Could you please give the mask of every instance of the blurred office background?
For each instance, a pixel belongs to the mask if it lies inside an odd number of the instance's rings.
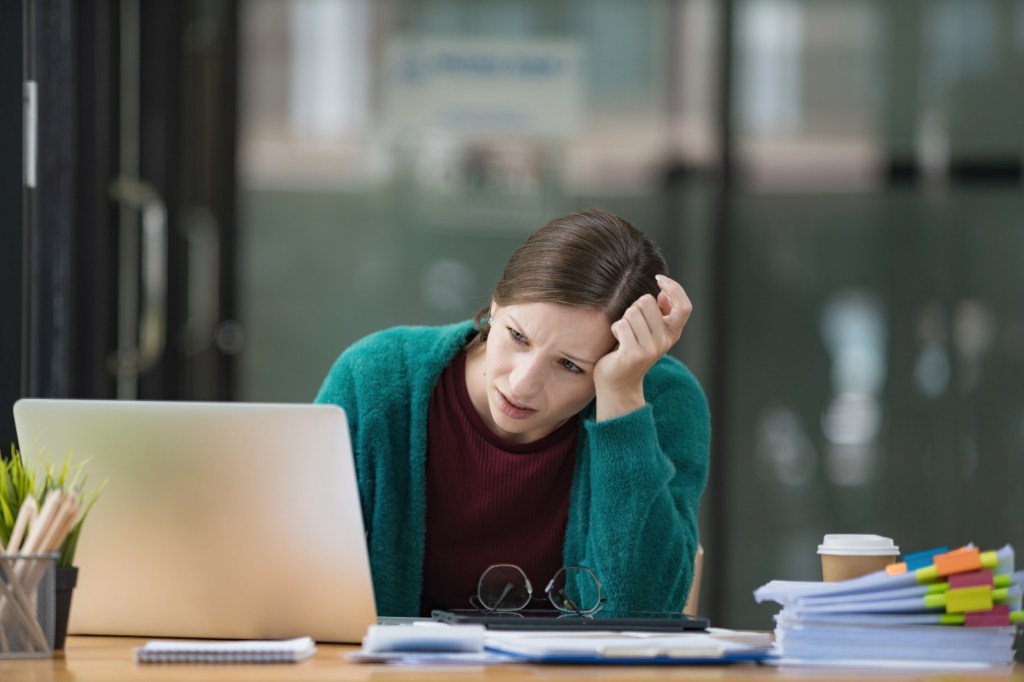
[[[3,51],[0,157],[0,259],[4,410],[20,395],[302,402],[311,400],[336,354],[367,332],[395,324],[438,324],[465,318],[484,304],[505,260],[529,233],[551,218],[579,207],[600,206],[625,216],[658,241],[696,306],[676,353],[699,377],[713,406],[714,460],[701,520],[707,556],[701,611],[723,626],[766,628],[773,608],[754,605],[751,590],[771,578],[818,578],[816,546],[826,532],[873,532],[891,536],[906,551],[971,541],[988,548],[1009,542],[1024,551],[1018,501],[1024,498],[1024,269],[1015,265],[1024,253],[1024,0],[274,0],[111,1],[25,0],[0,9]],[[38,82],[36,186],[22,191],[21,81]],[[0,436],[14,439],[7,415]]]

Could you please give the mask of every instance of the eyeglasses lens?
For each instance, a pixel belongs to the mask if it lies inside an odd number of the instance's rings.
[[[589,614],[594,612],[601,606],[601,596],[600,585],[595,574],[590,570],[582,567],[570,566],[560,570],[550,582],[547,588],[548,597],[555,608],[568,613],[583,614]]]
[[[526,576],[521,569],[512,565],[503,564],[490,567],[480,578],[478,589],[478,597],[481,605],[488,610],[497,611],[512,611],[524,608],[529,602],[532,595],[532,588]]]

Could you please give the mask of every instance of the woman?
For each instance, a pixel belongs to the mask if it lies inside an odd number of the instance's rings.
[[[486,567],[504,562],[519,565],[534,584],[543,586],[564,564],[589,567],[600,580],[608,611],[681,610],[689,590],[698,535],[697,512],[707,476],[710,430],[706,399],[690,371],[665,353],[676,343],[692,309],[681,285],[665,276],[666,264],[654,245],[625,220],[601,210],[586,210],[555,219],[533,234],[508,262],[490,302],[472,321],[443,327],[400,327],[372,334],[346,350],[331,369],[316,399],[344,407],[350,421],[378,610],[384,616],[427,615],[432,608],[467,608]]]

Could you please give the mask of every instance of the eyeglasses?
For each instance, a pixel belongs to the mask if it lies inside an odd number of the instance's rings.
[[[495,564],[488,567],[479,578],[477,594],[469,600],[474,608],[491,613],[498,613],[512,615],[526,607],[533,597],[533,588],[524,571],[514,564]],[[561,568],[547,584],[545,592],[551,604],[559,611],[568,614],[586,617],[596,614],[604,605],[600,581],[593,570],[580,566],[566,566]]]

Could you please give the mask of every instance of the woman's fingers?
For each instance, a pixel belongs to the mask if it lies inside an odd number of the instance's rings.
[[[631,345],[635,343],[635,338],[631,326],[624,316],[611,325],[611,331],[618,343],[616,350],[624,345]]]
[[[665,322],[670,330],[674,341],[678,339],[692,311],[692,304],[684,289],[679,283],[664,275],[657,275],[656,279],[662,291],[659,295],[659,306],[663,313]],[[662,304],[662,295],[664,295],[669,307],[667,312]]]
[[[672,279],[659,275],[657,279],[661,290],[656,297],[646,294],[637,299],[610,328],[618,343],[614,353],[618,363],[645,365],[650,365],[667,352],[678,340],[691,311],[690,300],[681,286]]]
[[[618,343],[614,349],[598,361],[594,373],[599,420],[622,414],[644,404],[643,393],[643,379],[646,373],[678,340],[691,311],[690,301],[682,287],[675,280],[658,275],[659,290],[657,296],[646,294],[635,301],[611,327],[612,334]]]
[[[658,306],[663,316],[667,316],[672,311],[672,303],[668,296],[663,290],[658,293]]]
[[[652,297],[646,296],[647,301],[640,299],[628,308],[622,318],[629,327],[632,337],[635,341],[635,347],[641,355],[656,352],[656,341],[654,337],[657,333],[656,328],[649,319],[651,314],[648,309],[652,306],[657,309]],[[659,314],[654,316],[659,319],[656,324],[661,324]]]

